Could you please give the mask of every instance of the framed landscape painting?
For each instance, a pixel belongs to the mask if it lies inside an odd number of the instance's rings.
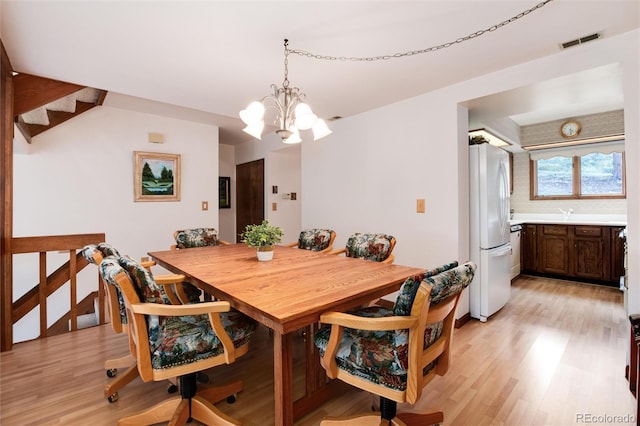
[[[134,201],[180,201],[180,154],[175,154],[158,153],[134,151]]]

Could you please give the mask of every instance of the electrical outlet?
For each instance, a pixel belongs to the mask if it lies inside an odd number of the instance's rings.
[[[202,201],[202,209],[203,211],[207,211],[208,209],[208,201]]]

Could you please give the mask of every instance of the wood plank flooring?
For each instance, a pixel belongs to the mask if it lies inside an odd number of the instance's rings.
[[[588,416],[609,416],[609,424],[635,424],[635,400],[629,391],[624,374],[629,331],[620,290],[546,278],[521,276],[513,282],[511,302],[485,323],[473,320],[455,332],[452,367],[446,376],[437,378],[427,386],[421,400],[413,407],[399,408],[408,411],[437,407],[445,412],[444,425],[569,425],[587,423]],[[114,425],[119,418],[147,407],[168,397],[166,382],[144,383],[138,378],[120,391],[118,401],[110,405],[103,396],[103,387],[108,381],[103,369],[103,360],[127,354],[126,336],[114,334],[108,325],[15,345],[13,351],[0,354],[0,424],[4,426],[43,425]],[[209,370],[210,383],[241,377],[245,387],[234,404],[219,403],[220,409],[249,426],[273,425],[273,384],[271,335],[261,327],[249,353],[232,364]],[[372,401],[370,395],[354,389],[326,403],[295,423],[301,426],[317,425],[326,415],[347,415],[368,411]],[[305,385],[297,380],[296,393]],[[297,363],[296,370],[301,371],[305,366]]]

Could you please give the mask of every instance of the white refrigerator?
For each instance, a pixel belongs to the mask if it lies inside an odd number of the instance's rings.
[[[511,282],[510,278],[511,258],[509,211],[509,157],[507,152],[487,143],[477,145],[471,145],[469,158],[470,168],[470,260],[476,263],[478,267],[473,280],[470,285],[470,316],[484,322],[509,302],[511,292]]]

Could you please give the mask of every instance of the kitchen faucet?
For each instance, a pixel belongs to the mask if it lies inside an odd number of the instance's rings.
[[[570,208],[570,209],[566,211],[561,208],[558,208],[559,210],[563,215],[563,221],[567,221],[569,217],[573,212],[573,208]]]

